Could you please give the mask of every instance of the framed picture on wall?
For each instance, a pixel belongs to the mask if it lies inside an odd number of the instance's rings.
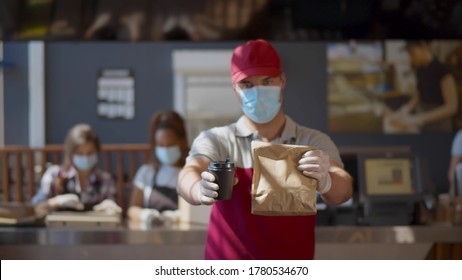
[[[454,40],[409,41],[401,40],[369,41],[353,41],[330,43],[326,44],[328,83],[328,109],[329,131],[334,132],[359,132],[393,134],[412,134],[430,132],[449,132],[462,128],[461,98],[462,94],[462,40]]]

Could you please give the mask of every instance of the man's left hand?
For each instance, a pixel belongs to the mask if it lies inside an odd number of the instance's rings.
[[[318,180],[317,190],[320,194],[324,194],[328,192],[331,188],[332,181],[328,171],[330,166],[330,160],[329,156],[320,150],[311,150],[304,153],[302,157],[298,163],[298,170],[302,171],[303,175]]]

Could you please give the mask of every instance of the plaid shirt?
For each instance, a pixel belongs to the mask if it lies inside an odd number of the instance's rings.
[[[74,193],[80,197],[80,201],[84,204],[86,210],[91,210],[93,206],[101,202],[106,199],[116,201],[117,190],[116,187],[115,182],[111,174],[98,168],[95,169],[85,184],[83,188],[78,176],[77,170],[72,165],[67,172],[61,166],[55,165],[49,167],[41,179],[40,189],[32,199],[32,204],[36,204],[47,199],[61,194]]]

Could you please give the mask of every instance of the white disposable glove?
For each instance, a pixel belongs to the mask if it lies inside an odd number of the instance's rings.
[[[214,184],[215,179],[214,175],[208,171],[204,171],[200,174],[202,179],[198,182],[195,184],[199,184],[198,197],[199,202],[204,205],[211,205],[215,203],[215,199],[218,195],[219,186],[215,183]],[[236,185],[238,183],[238,179],[235,176],[234,179],[233,185]]]
[[[160,216],[160,214],[158,210],[154,209],[150,209],[144,208],[146,209],[142,209],[140,213],[140,220],[144,223],[151,223],[154,221],[159,220]]]
[[[121,207],[120,207],[113,201],[109,199],[105,199],[100,203],[94,206],[93,209],[95,211],[100,212],[104,212],[108,214],[120,214],[122,211]]]
[[[198,194],[200,203],[206,205],[211,205],[215,203],[215,199],[218,195],[217,191],[219,187],[215,182],[214,184],[215,179],[214,175],[209,172],[205,171],[201,173],[201,177],[202,179],[198,182],[199,186],[199,190]]]
[[[80,202],[79,197],[75,194],[70,193],[68,194],[64,194],[53,197],[48,200],[48,204],[53,208],[70,208],[78,210],[82,210],[84,209],[84,205]]]
[[[318,180],[317,190],[320,194],[324,194],[328,192],[331,188],[332,183],[331,178],[328,171],[330,164],[330,160],[329,156],[320,150],[311,150],[304,153],[302,157],[298,163],[298,170],[302,171],[303,175]]]
[[[164,223],[168,224],[175,223],[179,223],[180,219],[180,214],[181,214],[179,210],[166,210],[160,213],[160,218]]]

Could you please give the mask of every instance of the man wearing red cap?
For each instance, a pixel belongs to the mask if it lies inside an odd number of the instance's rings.
[[[308,151],[299,159],[298,168],[303,175],[316,179],[318,183],[317,190],[325,202],[331,204],[340,204],[352,196],[352,180],[343,167],[337,148],[328,136],[316,130],[300,126],[282,112],[281,106],[286,80],[285,75],[282,71],[279,56],[272,46],[266,40],[255,40],[239,46],[234,50],[231,62],[231,77],[234,90],[241,104],[244,115],[235,123],[222,127],[213,128],[203,132],[195,139],[185,166],[179,176],[178,193],[188,202],[195,205],[213,205],[209,225],[205,259],[314,259],[314,236],[315,216],[261,216],[251,214],[251,191],[253,168],[253,161],[251,151],[251,141],[256,140],[279,144],[283,143],[288,144],[315,146],[316,150]],[[210,161],[222,161],[229,156],[235,162],[237,178],[231,200],[215,200],[219,188],[213,175],[207,171]]]

